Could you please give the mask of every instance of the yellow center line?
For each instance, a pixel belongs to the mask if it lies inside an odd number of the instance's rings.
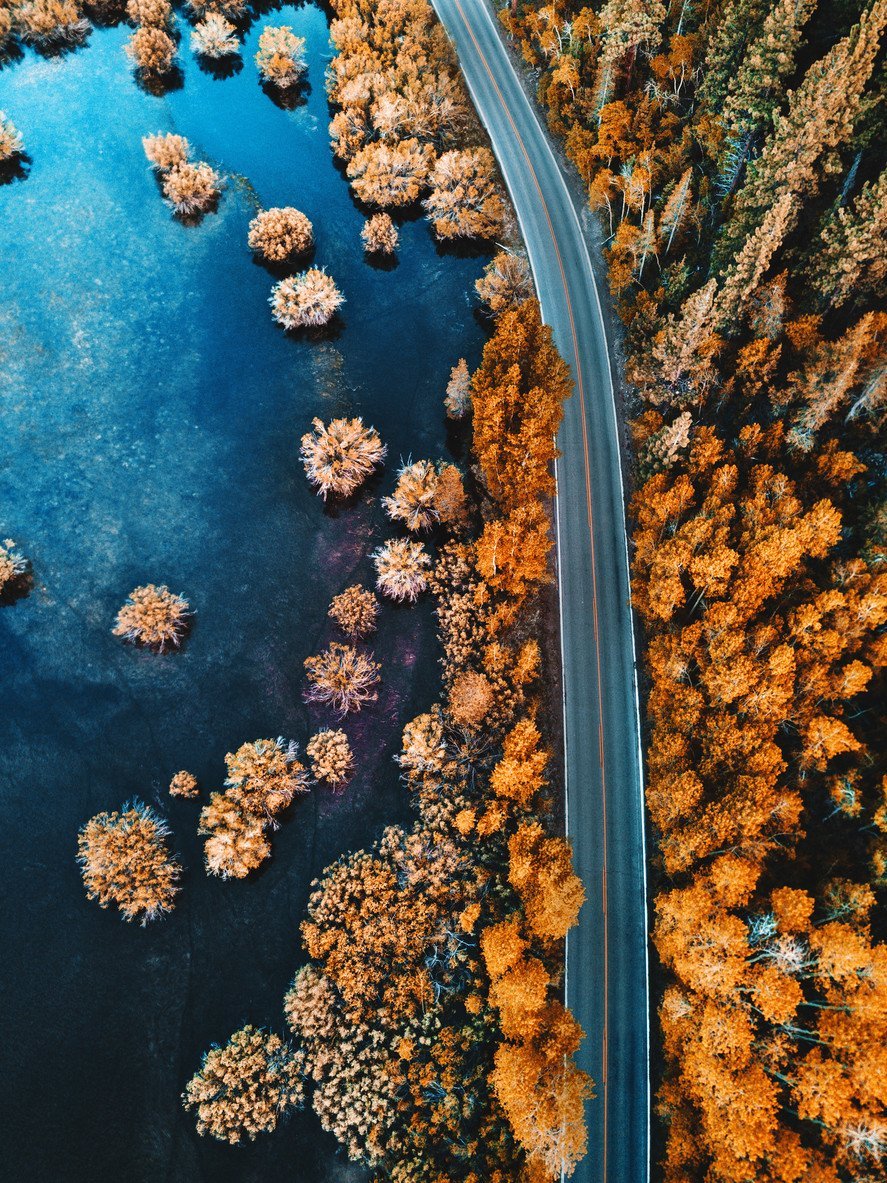
[[[570,324],[575,360],[576,381],[581,413],[587,511],[590,542],[593,602],[593,619],[597,672],[597,693],[599,713],[599,755],[601,771],[601,795],[603,830],[602,853],[602,896],[604,967],[604,1008],[602,1039],[602,1069],[603,1141],[602,1150],[603,1180],[607,1179],[607,1125],[608,1103],[607,1080],[608,1026],[608,944],[607,879],[607,820],[602,688],[600,655],[593,511],[590,472],[590,454],[585,410],[586,406],[577,330],[564,266],[549,210],[530,156],[487,59],[466,17],[460,0],[453,0],[497,95],[529,169],[548,225],[562,280]]]

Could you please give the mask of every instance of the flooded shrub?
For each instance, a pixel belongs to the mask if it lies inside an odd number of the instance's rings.
[[[207,164],[203,162],[194,163],[186,162],[170,169],[165,175],[162,182],[162,190],[165,199],[177,215],[187,217],[207,212],[214,207],[220,194],[221,180],[218,174]]]
[[[30,568],[30,564],[27,558],[15,549],[14,540],[6,538],[0,545],[0,598],[11,592],[27,578]],[[0,115],[0,125],[2,125],[2,115]]]
[[[186,8],[196,18],[201,19],[213,13],[219,14],[231,21],[235,21],[243,16],[247,8],[247,0],[187,0]]]
[[[471,379],[466,360],[462,357],[457,364],[453,367],[447,387],[444,403],[447,417],[453,419],[462,419],[471,408]]]
[[[306,752],[310,760],[312,773],[315,778],[336,787],[344,785],[354,771],[355,761],[346,735],[343,731],[324,728],[314,735],[307,745]]]
[[[277,739],[259,739],[245,743],[234,753],[228,753],[225,758],[228,775],[225,783],[227,794],[247,815],[270,821],[288,806],[296,794],[309,791],[308,774],[298,758],[298,745],[279,736]]]
[[[164,29],[172,22],[172,9],[170,0],[127,0],[126,10],[129,20],[136,26],[152,27]]]
[[[17,24],[20,37],[23,41],[40,49],[58,49],[80,44],[91,27],[79,7],[73,0],[33,0],[19,7],[17,14]]]
[[[383,460],[387,451],[374,427],[364,427],[361,417],[349,419],[333,419],[327,428],[319,418],[312,419],[313,432],[306,433],[301,440],[300,454],[308,478],[324,499],[331,493],[344,498],[353,494]]]
[[[525,257],[505,251],[499,251],[485,268],[483,277],[476,281],[475,287],[481,299],[488,308],[492,315],[496,316],[505,310],[516,307],[534,294],[529,265]]]
[[[185,1110],[197,1110],[197,1132],[235,1146],[246,1138],[252,1141],[257,1134],[273,1131],[287,1108],[301,1105],[304,1098],[301,1056],[277,1036],[248,1025],[235,1033],[224,1047],[213,1046],[204,1056],[200,1070],[189,1082],[183,1095]]]
[[[339,626],[346,635],[353,639],[360,639],[370,634],[376,627],[380,606],[379,602],[374,593],[358,584],[349,587],[333,598],[328,614]]]
[[[435,502],[438,482],[438,473],[431,461],[423,460],[403,465],[399,471],[395,492],[390,496],[382,498],[382,503],[389,517],[393,520],[402,522],[410,531],[430,529],[439,518]]]
[[[127,43],[126,51],[138,69],[148,76],[161,76],[170,72],[175,58],[176,46],[171,36],[161,28],[145,26],[136,29]]]
[[[288,330],[306,327],[319,327],[327,324],[345,301],[343,296],[330,276],[323,269],[313,268],[294,276],[286,278],[275,285],[269,298],[275,321]]]
[[[377,575],[377,587],[384,594],[397,601],[407,600],[414,602],[428,586],[427,571],[432,562],[422,543],[401,539],[387,541],[372,553]]]
[[[173,796],[187,798],[194,798],[198,796],[199,792],[196,778],[189,771],[183,770],[176,773],[171,780],[169,787],[169,793]]]
[[[158,133],[143,137],[142,142],[145,155],[152,166],[160,173],[164,173],[187,162],[190,151],[189,141],[185,137],[172,133]]]
[[[347,175],[358,198],[366,204],[384,207],[397,207],[413,204],[425,188],[435,153],[429,144],[421,144],[415,139],[407,139],[391,144],[372,142],[357,152],[348,164]]]
[[[399,234],[397,228],[389,215],[385,213],[377,213],[367,219],[362,230],[361,235],[366,251],[370,253],[387,254],[393,254],[397,249],[399,242]]]
[[[270,262],[281,263],[305,253],[314,246],[313,225],[305,214],[293,207],[274,207],[260,212],[248,225],[248,246]]]
[[[455,678],[450,692],[448,710],[453,721],[461,726],[472,728],[479,726],[487,716],[492,708],[494,701],[492,685],[484,674],[469,670],[461,673]]]
[[[211,795],[209,804],[201,811],[197,833],[206,836],[204,855],[207,873],[223,878],[243,879],[271,856],[271,844],[266,836],[264,822],[247,815],[227,793],[217,792]]]
[[[236,28],[230,21],[216,12],[211,12],[191,31],[190,42],[192,52],[205,57],[215,59],[223,58],[237,53],[240,49],[240,43],[236,34]]]
[[[265,26],[259,38],[259,49],[255,56],[255,60],[259,74],[265,82],[280,89],[287,89],[297,85],[306,68],[306,62],[304,57],[305,39],[294,34],[290,26]]]
[[[88,898],[97,900],[102,909],[115,904],[128,922],[138,918],[142,925],[172,910],[182,867],[170,856],[166,843],[169,831],[164,822],[143,803],[136,801],[124,807],[123,812],[103,812],[93,817],[81,827],[78,837],[78,860]]]
[[[305,701],[330,705],[342,715],[352,711],[359,711],[365,703],[375,701],[378,696],[375,688],[380,680],[380,667],[367,655],[360,652],[352,646],[334,642],[320,654],[306,659],[304,664],[311,684],[305,695]]]
[[[423,205],[438,239],[495,237],[502,229],[505,209],[502,193],[495,178],[495,166],[492,154],[487,148],[447,151],[436,162],[429,178],[431,192]]]
[[[11,9],[5,6],[0,6],[0,55],[8,48],[7,43],[13,38],[13,17]]]
[[[150,584],[134,589],[118,613],[112,633],[132,643],[146,646],[162,652],[170,646],[178,647],[186,633],[192,616],[188,601],[181,596],[170,592],[166,585],[157,586]]]

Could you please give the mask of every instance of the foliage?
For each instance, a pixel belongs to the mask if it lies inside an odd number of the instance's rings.
[[[247,11],[248,5],[247,0],[186,0],[186,6],[192,16],[199,19],[203,19],[215,11],[231,21],[236,21],[243,17]]]
[[[877,757],[887,609],[879,536],[884,462],[875,434],[883,421],[885,324],[874,294],[883,273],[884,185],[873,114],[883,109],[884,1],[825,9],[807,0],[725,0],[707,7],[607,4],[596,14],[572,0],[511,6],[501,19],[540,74],[540,93],[609,230],[609,282],[626,325],[627,378],[641,411],[633,425],[640,480],[633,501],[633,598],[647,634],[647,799],[662,861],[654,938],[667,975],[660,1011],[665,1071],[658,1103],[666,1128],[665,1182],[815,1179],[830,1183],[873,1179],[884,1164],[883,1100],[870,1086],[883,1068],[883,945],[873,939],[867,920],[874,889],[885,886],[883,770]]]
[[[50,51],[77,45],[82,42],[89,31],[90,26],[76,0],[32,0],[17,8],[15,15],[17,32],[23,41],[45,51]]]
[[[533,286],[528,262],[524,256],[505,251],[499,251],[485,267],[483,277],[475,282],[475,286],[479,296],[492,315],[496,316],[508,309],[516,307],[533,296]]]
[[[170,0],[127,0],[126,10],[129,20],[136,26],[167,28],[172,22],[173,18]]]
[[[172,778],[169,788],[170,795],[178,797],[189,798],[196,798],[199,794],[198,784],[196,779],[193,774],[185,770],[176,773]]]
[[[260,211],[250,223],[248,230],[248,246],[270,262],[282,263],[310,251],[314,244],[313,225],[304,213],[292,207],[277,207]]]
[[[380,592],[394,600],[414,602],[427,587],[427,570],[432,562],[422,543],[401,539],[391,539],[371,553],[377,574],[377,586]]]
[[[302,436],[300,452],[306,475],[325,500],[330,493],[342,497],[351,496],[383,461],[387,451],[374,428],[364,426],[360,417],[351,419],[332,419],[327,427],[318,417],[312,420],[313,431]]]
[[[6,116],[5,112],[0,111],[0,164],[12,160],[24,152],[24,142],[20,133],[11,120]]]
[[[333,280],[322,268],[311,268],[293,277],[286,278],[274,285],[269,301],[275,321],[286,329],[291,330],[307,327],[320,327],[326,325],[346,300]]]
[[[142,926],[172,910],[182,868],[169,854],[166,842],[169,831],[162,819],[141,802],[134,801],[119,812],[101,812],[81,827],[78,837],[78,860],[88,898],[96,900],[103,909],[116,904],[127,922],[138,918]]]
[[[286,1110],[301,1106],[304,1096],[300,1059],[285,1042],[277,1036],[248,1025],[234,1033],[224,1047],[213,1046],[204,1056],[200,1070],[187,1084],[183,1097],[184,1108],[197,1111],[197,1132],[236,1146],[245,1139],[253,1140],[257,1134],[274,1131]]]
[[[143,137],[142,142],[145,154],[149,162],[161,175],[186,163],[190,154],[190,146],[188,141],[185,137],[172,133],[159,133]]]
[[[385,213],[377,213],[367,219],[361,231],[361,236],[366,251],[370,253],[391,255],[396,252],[399,242],[399,233],[395,224],[389,215]]]
[[[427,530],[431,528],[439,518],[435,503],[438,481],[438,472],[430,460],[404,463],[399,471],[396,489],[392,495],[382,499],[382,503],[388,515],[392,520],[401,522],[409,531]]]
[[[362,639],[375,630],[381,605],[374,593],[358,584],[349,587],[333,598],[328,614],[350,639]]]
[[[161,652],[170,647],[179,647],[189,627],[193,614],[185,597],[170,592],[166,585],[149,584],[134,589],[117,615],[113,633],[132,643],[146,646]]]
[[[29,560],[17,550],[15,542],[11,539],[4,539],[0,544],[0,597],[2,597],[15,589],[27,576],[30,569]]]
[[[164,29],[151,25],[138,27],[132,35],[126,45],[126,51],[138,69],[148,76],[162,76],[171,72],[176,54],[176,43]]]
[[[431,191],[424,203],[426,214],[438,239],[471,238],[492,238],[501,232],[505,213],[504,198],[495,176],[495,164],[491,151],[486,148],[447,151],[436,160],[428,178]]]
[[[355,768],[355,762],[345,731],[323,728],[313,736],[307,745],[306,752],[310,760],[312,773],[316,779],[324,781],[337,788],[342,786],[349,779]]]
[[[224,58],[239,53],[240,47],[236,27],[223,16],[216,12],[209,12],[193,29],[190,38],[190,45],[193,52],[199,55],[214,59]]]
[[[305,40],[293,33],[290,26],[274,26],[266,25],[259,37],[259,49],[255,57],[258,72],[265,82],[282,90],[292,88],[298,84],[306,69],[306,62],[304,57]]]
[[[222,878],[244,878],[271,855],[271,845],[265,833],[265,822],[246,813],[227,793],[218,792],[212,794],[208,805],[201,811],[198,832],[207,838],[204,849],[207,871]]]
[[[305,694],[306,701],[330,705],[342,716],[351,711],[358,711],[368,702],[375,701],[378,696],[376,687],[380,679],[380,667],[371,657],[349,645],[333,642],[320,654],[307,658],[304,662],[310,685]]]
[[[290,804],[294,796],[308,791],[308,776],[298,757],[298,745],[279,736],[276,740],[260,739],[243,744],[233,753],[228,753],[225,758],[228,775],[225,782],[227,796],[247,815],[270,822]]]
[[[446,412],[448,418],[457,420],[464,418],[471,408],[471,382],[466,360],[462,357],[453,368],[448,382],[444,404]]]

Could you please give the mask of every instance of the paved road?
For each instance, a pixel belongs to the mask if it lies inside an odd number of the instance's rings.
[[[577,211],[535,113],[519,83],[486,0],[432,0],[455,45],[476,106],[486,126],[520,220],[544,316],[576,382],[576,395],[569,401],[559,439],[562,455],[558,463],[558,529],[565,714],[568,829],[588,898],[567,950],[567,999],[587,1034],[579,1062],[594,1077],[597,1095],[589,1105],[589,1153],[573,1177],[581,1183],[643,1183],[649,1177],[649,1088],[646,882],[639,733],[623,497],[616,416],[605,326]]]

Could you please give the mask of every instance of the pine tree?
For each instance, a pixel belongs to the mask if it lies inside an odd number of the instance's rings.
[[[850,208],[837,206],[826,217],[806,270],[812,284],[830,307],[839,307],[849,300],[855,301],[877,290],[887,277],[887,251],[884,246],[887,236],[887,169],[875,182],[865,184]]]

